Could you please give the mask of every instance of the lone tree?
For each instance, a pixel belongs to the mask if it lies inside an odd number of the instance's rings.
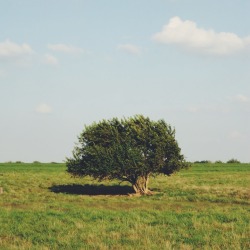
[[[148,184],[150,175],[154,176],[158,174],[164,174],[168,176],[177,171],[188,166],[184,159],[175,137],[175,130],[163,120],[153,121],[141,115],[137,115],[127,119],[120,119],[114,118],[110,120],[104,120],[98,123],[94,123],[89,126],[85,126],[85,128],[78,138],[79,142],[74,149],[72,158],[67,158],[66,164],[68,172],[75,176],[83,177],[90,176],[100,181],[106,179],[110,180],[115,179],[122,181],[127,181],[131,183],[134,189],[137,194],[152,194],[148,188]]]

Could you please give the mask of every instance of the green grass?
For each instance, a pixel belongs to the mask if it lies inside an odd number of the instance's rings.
[[[79,179],[71,178],[65,171],[65,164],[20,164],[10,163],[8,164],[0,164],[0,187],[3,187],[4,193],[0,195],[0,249],[126,249],[250,249],[249,237],[250,203],[250,164],[194,164],[191,169],[183,171],[170,177],[161,176],[151,179],[150,186],[155,192],[154,196],[142,197],[127,196],[127,193],[132,191],[128,183],[108,182],[98,183],[89,178]]]

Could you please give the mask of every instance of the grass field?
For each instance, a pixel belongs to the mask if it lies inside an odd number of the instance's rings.
[[[0,186],[4,191],[0,196],[0,249],[126,249],[245,249],[250,249],[250,185],[250,164],[194,164],[191,169],[180,172],[170,177],[159,176],[151,179],[150,187],[156,194],[152,196],[142,197],[127,196],[132,190],[128,183],[108,182],[97,183],[89,178],[81,179],[73,179],[66,173],[64,164],[27,164],[1,163],[0,168]]]

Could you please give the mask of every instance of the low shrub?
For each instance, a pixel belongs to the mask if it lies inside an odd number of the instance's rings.
[[[214,162],[218,164],[223,163],[221,160],[218,160]]]
[[[209,160],[203,160],[201,161],[195,161],[194,163],[204,164],[211,163],[213,162]]]
[[[229,160],[228,159],[227,163],[235,163],[239,164],[241,162],[238,160],[233,158]]]

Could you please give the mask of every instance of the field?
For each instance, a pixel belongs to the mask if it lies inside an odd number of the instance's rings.
[[[250,249],[250,226],[250,164],[193,164],[192,168],[178,173],[170,177],[159,176],[150,180],[150,187],[156,194],[152,196],[138,197],[126,195],[132,191],[128,183],[108,182],[99,183],[88,178],[82,179],[71,178],[65,171],[65,164],[27,164],[1,163],[0,168],[0,187],[4,188],[0,198],[0,249],[133,249]]]

